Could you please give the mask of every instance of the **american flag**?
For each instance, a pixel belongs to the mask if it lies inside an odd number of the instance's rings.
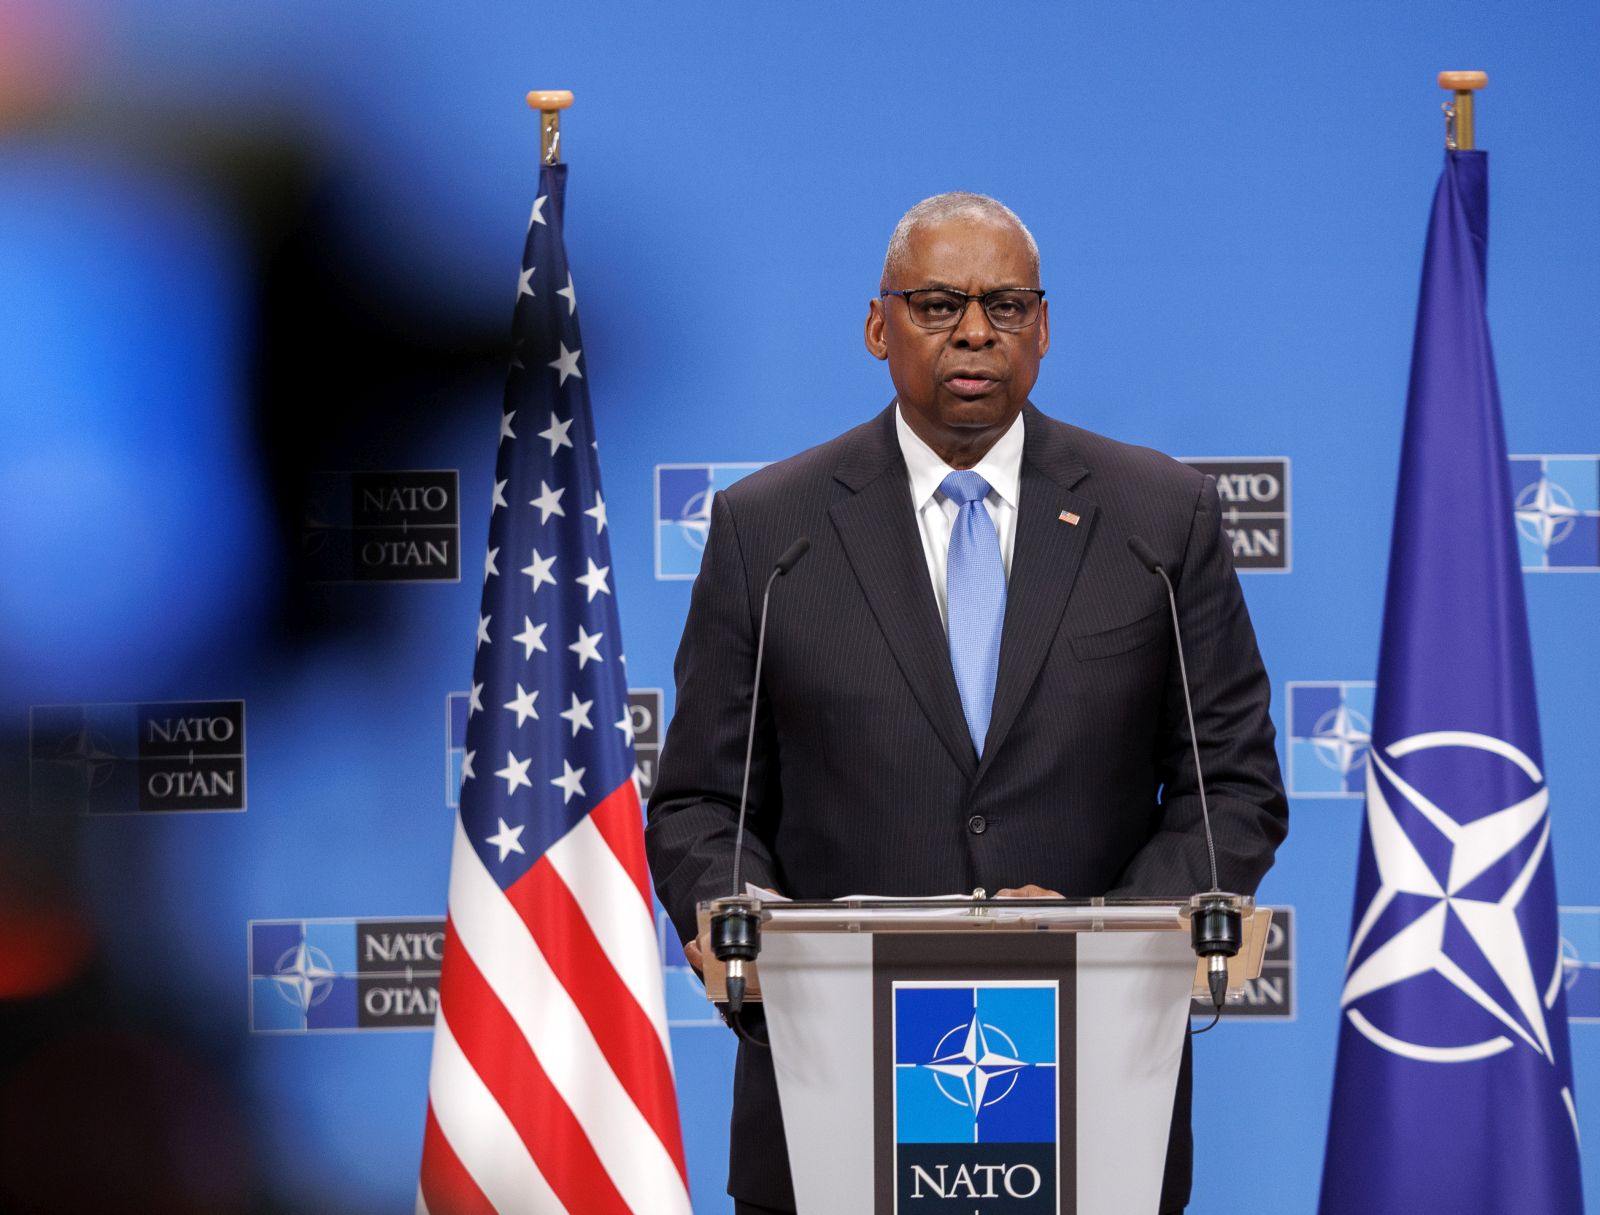
[[[449,893],[449,918],[434,1042],[417,1211],[428,1215],[690,1213],[646,863],[617,607],[573,285],[561,235],[566,166],[544,166],[529,225],[514,312],[514,350],[501,425]]]

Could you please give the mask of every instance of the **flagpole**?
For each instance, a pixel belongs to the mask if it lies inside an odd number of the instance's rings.
[[[541,113],[541,164],[550,165],[560,164],[560,111],[572,107],[574,98],[572,91],[562,90],[537,90],[526,93],[528,107]]]
[[[1438,74],[1438,86],[1453,91],[1453,99],[1442,106],[1446,117],[1446,147],[1450,150],[1474,150],[1474,92],[1487,86],[1487,74],[1482,71],[1443,71]]]

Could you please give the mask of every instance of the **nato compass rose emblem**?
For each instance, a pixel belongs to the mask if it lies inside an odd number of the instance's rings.
[[[1324,765],[1343,776],[1347,776],[1365,761],[1370,744],[1370,724],[1366,717],[1342,702],[1336,709],[1330,710],[1319,718],[1313,728],[1312,743],[1318,758]]]
[[[326,953],[320,949],[303,942],[284,952],[275,965],[273,979],[279,993],[287,1002],[304,1012],[326,1000],[333,989],[337,973]]]
[[[1558,940],[1530,942],[1520,909],[1546,858],[1550,832],[1548,790],[1539,767],[1523,751],[1500,739],[1480,733],[1442,731],[1419,734],[1370,751],[1367,784],[1367,826],[1379,881],[1353,935],[1341,1005],[1354,1028],[1381,1049],[1420,1062],[1452,1064],[1484,1059],[1524,1046],[1558,1067],[1545,1016],[1558,998],[1564,973]],[[1472,798],[1484,789],[1518,789],[1510,805],[1467,810]],[[1435,800],[1417,786],[1444,787],[1446,782],[1428,776],[1449,771],[1453,795]],[[1427,1041],[1414,1041],[1421,1018],[1395,1011],[1427,1005]],[[1413,1002],[1404,993],[1405,985],[1427,985]]]
[[[713,496],[716,490],[712,485],[693,494],[683,505],[682,512],[674,522],[684,541],[695,551],[704,551],[709,531]]]
[[[1030,1065],[1019,1058],[1016,1043],[996,1025],[983,1023],[975,1012],[969,1023],[951,1028],[935,1047],[932,1060],[922,1065],[931,1074],[940,1092],[950,1101],[977,1113],[1004,1100],[1016,1083],[1018,1073]]]
[[[1514,512],[1519,531],[1545,551],[1564,540],[1572,532],[1581,513],[1566,489],[1546,476],[1541,476],[1538,480],[1524,487],[1515,500]]]
[[[86,721],[82,727],[61,743],[57,750],[54,762],[79,772],[83,785],[83,792],[87,794],[109,782],[120,759],[105,736],[97,732],[92,732]]]

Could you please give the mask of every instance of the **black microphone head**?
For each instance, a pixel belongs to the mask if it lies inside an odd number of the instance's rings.
[[[801,559],[808,552],[811,545],[808,538],[802,537],[792,543],[775,562],[774,568],[776,572],[781,575],[787,574]]]
[[[1145,540],[1138,536],[1130,536],[1127,542],[1128,548],[1151,574],[1159,573],[1163,567],[1158,557]]]

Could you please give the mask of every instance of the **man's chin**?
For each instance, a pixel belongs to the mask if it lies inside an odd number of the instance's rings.
[[[980,395],[970,396],[946,394],[941,404],[940,414],[946,425],[956,430],[981,430],[1010,424],[1020,410],[1021,402],[1013,403],[998,385],[994,390]]]

